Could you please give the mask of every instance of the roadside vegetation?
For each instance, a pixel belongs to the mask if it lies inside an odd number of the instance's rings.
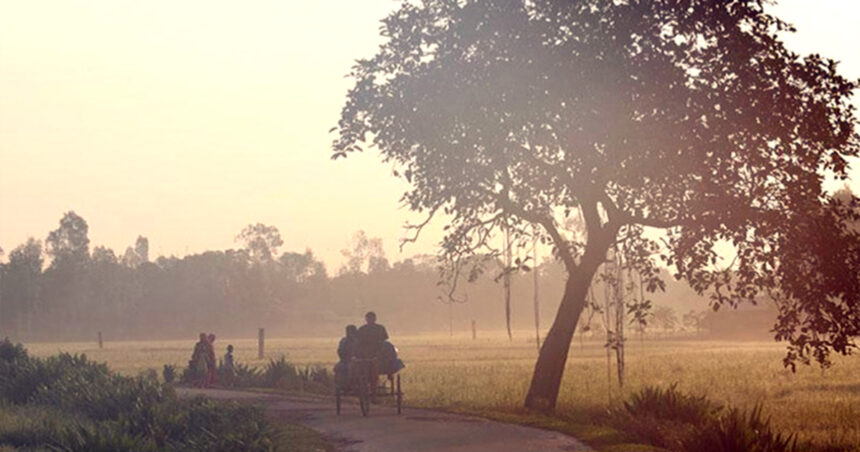
[[[235,364],[232,374],[219,362],[217,373],[218,386],[228,388],[268,388],[289,391],[294,391],[329,394],[334,390],[334,381],[332,373],[325,367],[321,365],[296,365],[290,362],[283,355],[276,359],[271,359],[261,367],[242,363]],[[179,374],[178,383],[190,386],[194,384],[193,377],[193,372],[188,366],[179,371],[175,365],[165,364],[162,370],[162,378],[167,383],[172,383],[176,381],[176,375]]]
[[[317,435],[300,428],[276,426],[266,420],[262,411],[256,407],[234,403],[223,403],[204,399],[182,400],[177,398],[171,386],[160,382],[150,372],[134,377],[118,375],[105,365],[89,360],[86,356],[63,353],[42,359],[30,356],[20,344],[14,344],[7,339],[0,343],[0,450],[32,450],[113,452],[130,451],[291,451],[295,452],[324,450],[324,445]]]
[[[406,406],[420,406],[461,412],[567,432],[602,451],[629,450],[638,443],[641,450],[663,449],[684,450],[671,445],[688,426],[657,415],[651,424],[636,425],[628,421],[624,404],[649,386],[666,392],[674,384],[673,397],[707,398],[703,405],[714,405],[713,422],[746,419],[756,410],[762,424],[769,420],[771,430],[785,438],[795,433],[799,450],[838,452],[860,452],[860,358],[852,356],[836,359],[833,366],[825,371],[812,367],[799,367],[794,374],[782,366],[783,346],[770,342],[723,342],[673,339],[660,336],[633,337],[628,345],[628,376],[622,389],[607,375],[605,350],[599,338],[574,341],[556,416],[544,416],[524,411],[521,406],[536,353],[533,340],[527,342],[528,332],[516,331],[512,343],[500,333],[472,339],[462,336],[394,336],[407,367],[402,374]],[[283,389],[330,394],[330,383],[324,382],[336,358],[337,337],[327,338],[268,339],[265,360],[256,360],[256,341],[249,339],[229,340],[235,347],[239,387],[271,387],[272,375],[286,375],[277,386]],[[180,381],[193,341],[113,342],[100,349],[94,344],[68,343],[37,343],[29,346],[35,355],[48,356],[60,350],[79,353],[83,352],[127,375],[137,375],[151,368],[162,370],[165,363],[173,367],[175,381]],[[643,431],[665,430],[664,440]],[[635,417],[642,418],[642,410]]]

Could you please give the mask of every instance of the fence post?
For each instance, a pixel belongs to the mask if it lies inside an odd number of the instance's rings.
[[[258,343],[258,359],[263,359],[264,357],[264,328],[259,328]]]
[[[98,333],[98,343],[99,349],[102,349],[103,347],[103,342],[102,333],[100,330]]]
[[[471,321],[472,339],[475,340],[476,338],[476,322],[474,319]]]

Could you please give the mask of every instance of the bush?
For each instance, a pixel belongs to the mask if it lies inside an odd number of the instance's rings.
[[[796,434],[786,435],[773,431],[767,419],[763,419],[761,405],[756,405],[749,413],[736,408],[723,409],[703,396],[685,394],[677,390],[677,383],[666,388],[646,387],[625,401],[622,408],[610,411],[610,420],[612,424],[636,436],[638,440],[675,451],[686,452],[785,452],[797,450]]]
[[[784,452],[797,450],[797,434],[784,435],[772,430],[769,420],[762,417],[762,406],[758,404],[748,413],[736,408],[731,408],[714,422],[708,423],[706,428],[701,431],[684,445],[686,450],[693,450],[703,452],[725,452],[740,451],[763,452]]]
[[[172,384],[175,380],[176,376],[176,367],[169,364],[165,364],[162,371],[162,375],[164,382],[168,384]]]
[[[241,388],[260,387],[290,390],[297,390],[324,393],[329,394],[334,386],[334,377],[327,367],[316,365],[310,365],[300,368],[288,361],[286,357],[282,356],[277,359],[272,359],[261,368],[252,367],[246,364],[238,363],[234,364],[232,374],[221,363],[217,371],[218,383],[227,387],[236,387]],[[193,371],[189,368],[184,368],[179,380],[181,384],[193,384]]]
[[[677,390],[677,383],[673,383],[666,389],[650,386],[644,388],[639,392],[632,395],[623,405],[626,412],[635,417],[651,417],[663,420],[668,420],[696,424],[706,422],[722,409],[715,405],[704,396],[697,396],[683,393]]]
[[[261,377],[261,373],[258,368],[253,368],[246,364],[236,364],[234,367],[234,385],[240,387],[245,387],[262,386]]]
[[[5,363],[10,363],[27,358],[27,352],[21,344],[13,344],[7,336],[0,344],[0,364]]]
[[[298,373],[295,366],[286,360],[285,356],[281,356],[278,360],[272,359],[266,365],[263,370],[262,375],[263,382],[269,387],[285,389],[300,389]]]
[[[130,379],[113,373],[104,365],[88,361],[85,355],[62,354],[44,360],[28,357],[24,348],[6,341],[0,342],[0,406],[44,407],[37,412],[51,413],[51,417],[44,417],[38,422],[21,422],[14,426],[0,430],[0,444],[29,449],[46,449],[58,451],[179,451],[197,450],[218,451],[268,451],[273,449],[277,433],[266,421],[258,408],[201,399],[188,401],[178,399],[170,386],[158,382],[152,371]]]

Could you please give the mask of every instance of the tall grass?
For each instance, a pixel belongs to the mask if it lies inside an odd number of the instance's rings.
[[[43,449],[63,451],[231,451],[236,450],[273,451],[278,440],[277,430],[264,420],[262,411],[253,407],[230,403],[224,404],[202,399],[188,401],[178,400],[170,386],[161,385],[152,375],[124,377],[110,371],[105,364],[94,363],[82,355],[62,354],[44,359],[30,357],[21,346],[4,339],[0,344],[0,421],[0,446],[29,449]]]
[[[798,432],[798,442],[812,440],[819,450],[860,452],[860,356],[837,357],[833,367],[825,371],[812,367],[799,367],[795,374],[781,366],[785,346],[771,342],[728,342],[652,339],[630,341],[627,346],[627,377],[624,389],[606,379],[603,342],[576,339],[571,348],[557,410],[562,417],[583,419],[619,405],[631,395],[648,386],[666,387],[677,380],[678,390],[688,394],[704,395],[716,404],[751,411],[757,403],[776,431]],[[408,367],[401,373],[407,404],[415,405],[513,412],[520,410],[534,365],[536,354],[532,331],[515,332],[514,341],[510,342],[505,335],[479,331],[479,340],[473,341],[467,336],[430,335],[401,337],[390,327],[394,341]],[[27,344],[32,353],[47,356],[62,351],[82,353],[106,363],[126,375],[136,375],[146,368],[160,368],[164,363],[185,366],[194,344],[193,339],[182,341],[106,343],[103,350],[97,344],[69,343]],[[339,331],[335,331],[330,338],[267,339],[266,358],[257,360],[257,345],[255,339],[231,339],[237,363],[258,369],[284,354],[299,370],[309,365],[330,369],[334,363]]]
[[[647,387],[634,394],[619,407],[610,411],[608,422],[646,442],[678,452],[789,452],[798,450],[796,434],[785,434],[774,430],[763,414],[761,405],[755,405],[749,412],[733,407],[726,409],[715,404],[704,396],[687,394],[677,390],[677,384],[672,384],[667,388]],[[810,446],[806,445],[803,450],[807,450]]]

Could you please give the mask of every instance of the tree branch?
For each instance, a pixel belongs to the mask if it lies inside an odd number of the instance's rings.
[[[410,238],[409,236],[405,237],[400,240],[399,250],[403,251],[404,246],[408,243],[412,243],[416,242],[420,235],[423,229],[433,218],[440,207],[440,205],[438,205],[432,209],[425,220],[419,224],[416,225],[406,224],[405,229],[415,232]]]
[[[517,205],[505,197],[499,197],[499,202],[503,209],[515,214],[528,222],[539,224],[546,230],[555,243],[559,250],[559,254],[568,272],[574,272],[578,267],[574,259],[567,240],[566,241],[555,225],[551,216],[546,216],[533,212],[527,210]]]

